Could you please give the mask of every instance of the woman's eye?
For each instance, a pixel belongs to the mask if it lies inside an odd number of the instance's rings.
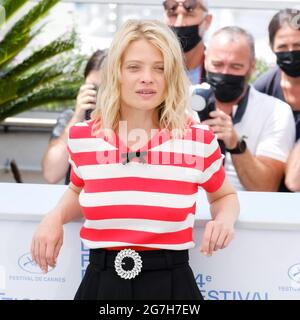
[[[164,67],[163,66],[159,66],[155,68],[156,70],[164,72],[162,71],[164,71]]]
[[[130,65],[129,64],[128,69],[133,70],[137,70],[138,68],[138,66],[136,65]]]

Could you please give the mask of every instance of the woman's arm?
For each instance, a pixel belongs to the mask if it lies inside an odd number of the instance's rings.
[[[233,238],[234,234],[234,224],[238,218],[240,209],[236,191],[234,189],[230,184],[226,178],[222,186],[218,191],[211,193],[207,193],[207,197],[210,204],[210,207],[212,218],[213,219],[206,224],[203,236],[202,243],[200,250],[204,255],[211,256],[213,252],[226,247]]]
[[[286,169],[285,183],[288,188],[292,191],[300,191],[300,141],[298,141],[296,145],[292,151],[288,159],[288,161]]]
[[[48,183],[53,184],[57,183],[66,176],[67,171],[69,166],[68,160],[67,143],[65,137],[61,137],[65,135],[63,132],[62,136],[56,139],[52,139],[49,143],[48,147],[42,161],[42,170],[44,178]]]
[[[77,187],[71,183],[54,209],[49,212],[43,219],[37,229],[33,237],[31,245],[31,252],[33,260],[36,262],[45,273],[48,271],[48,266],[54,267],[61,247],[63,243],[63,225],[69,222],[82,218],[82,213],[78,198],[81,188]]]

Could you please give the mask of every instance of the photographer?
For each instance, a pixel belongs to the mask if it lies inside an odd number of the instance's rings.
[[[165,22],[176,34],[181,44],[184,55],[187,72],[187,74],[192,84],[197,84],[202,83],[206,77],[206,72],[204,66],[204,53],[205,47],[203,41],[203,39],[212,22],[212,16],[209,11],[207,0],[167,0],[163,1],[164,11],[164,18]]]
[[[214,132],[223,143],[226,150],[225,169],[230,181],[237,190],[262,191],[276,191],[283,176],[288,156],[293,146],[295,134],[293,116],[289,106],[280,100],[257,91],[252,87],[248,83],[255,66],[255,53],[253,37],[246,31],[238,27],[225,27],[216,32],[213,36],[206,53],[205,65],[207,72],[207,79],[211,89],[210,105],[213,102],[215,110],[209,113],[209,119],[200,119],[203,123],[209,125]]]
[[[300,142],[300,97],[299,93],[300,89],[300,10],[287,8],[279,11],[272,18],[268,26],[269,36],[269,41],[271,49],[277,57],[277,65],[262,75],[254,84],[255,88],[259,91],[275,97],[289,104],[292,110],[294,117],[296,129],[296,141]],[[299,165],[299,146],[296,144],[289,158],[285,174],[285,181],[283,180],[280,186],[279,191],[283,192],[300,190],[299,181]]]
[[[105,51],[97,50],[90,58],[87,64],[84,72],[85,82],[80,89],[77,97],[75,111],[68,109],[61,113],[57,120],[57,122],[53,129],[46,153],[45,154],[42,161],[42,169],[45,180],[49,183],[56,183],[65,177],[65,184],[69,184],[70,168],[68,161],[67,144],[67,140],[69,128],[78,122],[85,120],[89,120],[91,111],[95,108],[96,102],[97,87],[98,87],[100,83],[101,69],[106,55]]]

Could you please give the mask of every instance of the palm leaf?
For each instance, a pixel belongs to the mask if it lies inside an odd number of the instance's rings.
[[[18,84],[17,95],[20,96],[27,94],[31,92],[38,87],[53,81],[54,80],[58,77],[60,77],[60,81],[62,81],[61,76],[65,67],[66,67],[65,63],[60,63],[56,65],[43,68],[43,69],[20,80],[19,80]],[[70,76],[70,78],[74,79],[73,81],[77,83],[77,82],[81,82],[83,81],[83,77],[74,76]],[[77,89],[79,89],[78,86]]]
[[[75,44],[75,33],[74,31],[70,33],[61,37],[52,42],[48,45],[41,49],[35,52],[21,63],[8,71],[1,77],[11,77],[16,76],[26,71],[41,62],[51,58],[63,52],[74,48]]]
[[[24,60],[16,65],[11,63],[14,58],[26,47],[33,38],[39,35],[44,25],[34,29],[35,24],[60,0],[42,0],[37,4],[31,10],[16,22],[5,35],[3,39],[0,43],[0,121],[3,121],[6,117],[15,115],[21,112],[40,106],[57,106],[60,104],[65,106],[67,102],[74,101],[83,78],[81,74],[81,68],[84,57],[77,54],[67,54],[75,47],[76,39],[75,31],[73,31],[59,38],[40,49],[37,50]],[[0,4],[5,8],[8,18],[11,16],[28,1],[22,0],[0,0]]]
[[[6,19],[7,20],[15,13],[16,13],[18,9],[22,7],[28,0],[0,0],[0,5],[5,9],[5,13]]]
[[[9,101],[26,94],[30,93],[33,89],[46,83],[61,75],[61,69],[57,68],[49,67],[34,73],[29,76],[20,79],[8,81],[6,82],[0,81],[0,103],[2,106]]]
[[[0,108],[0,121],[3,121],[6,117],[10,117],[24,111],[29,110],[37,106],[53,102],[70,100],[74,100],[78,92],[78,89],[80,84],[76,82],[66,82],[68,81],[59,83],[48,88],[43,88],[34,93],[28,95],[14,101]]]
[[[30,32],[32,26],[42,18],[59,0],[43,0],[35,6],[23,17],[18,21],[15,24],[0,43],[0,66],[20,52],[31,40]]]
[[[70,61],[67,59],[51,66],[45,67],[29,75],[15,80],[11,79],[0,80],[0,105],[23,95],[27,94],[31,92],[35,89],[40,86],[48,83],[54,80],[64,74],[70,75],[72,79],[76,77],[77,82],[83,82],[83,76],[79,76],[75,75],[77,70],[77,63],[70,65]]]

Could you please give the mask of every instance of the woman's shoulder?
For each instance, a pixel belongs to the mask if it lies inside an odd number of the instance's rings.
[[[280,75],[280,70],[277,66],[270,69],[264,73],[260,75],[254,83],[253,86],[254,84],[255,89],[261,92],[268,93],[274,85],[274,82],[276,78]]]
[[[211,143],[215,138],[215,135],[211,129],[208,125],[200,124],[202,123],[198,122],[193,119],[191,119],[187,124],[187,132],[188,132],[187,136],[193,140],[193,141],[200,142],[207,144]]]
[[[94,122],[94,120],[89,120],[87,121],[79,122],[70,127],[69,132],[69,138],[73,139],[90,138],[92,137],[92,130]]]

